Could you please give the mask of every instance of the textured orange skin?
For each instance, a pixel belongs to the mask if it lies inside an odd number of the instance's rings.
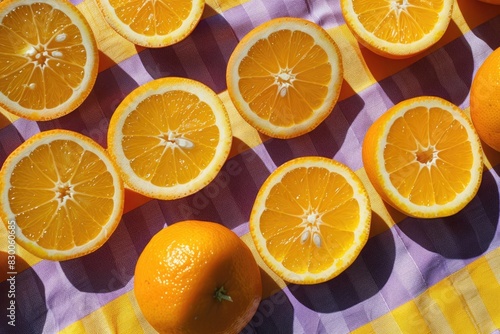
[[[135,269],[134,292],[143,314],[150,324],[161,333],[239,333],[250,320],[256,311],[262,296],[262,284],[259,268],[248,246],[231,230],[217,223],[198,221],[182,221],[167,227],[160,231],[151,239],[140,256]],[[233,302],[224,300],[220,301],[214,298],[214,292],[223,286]]]
[[[490,54],[479,68],[472,82],[470,96],[470,108],[471,118],[476,129],[481,139],[489,146],[500,152],[500,48],[498,48]]]

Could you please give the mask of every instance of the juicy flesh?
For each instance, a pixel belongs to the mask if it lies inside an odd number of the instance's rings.
[[[243,98],[257,115],[275,125],[288,127],[301,123],[311,117],[315,110],[321,107],[328,93],[328,86],[332,79],[331,74],[331,64],[325,51],[316,44],[313,37],[303,32],[287,30],[280,30],[273,33],[267,38],[257,41],[250,49],[238,68],[239,78],[239,88]]]
[[[19,6],[5,16],[0,24],[0,91],[7,96],[10,100],[18,103],[23,107],[36,110],[50,109],[58,106],[69,99],[79,87],[84,77],[84,69],[87,59],[86,51],[83,45],[80,30],[63,11],[52,8],[49,4],[35,3],[31,5]]]
[[[408,199],[415,204],[429,206],[448,203],[464,190],[471,178],[471,170],[473,163],[472,149],[466,129],[448,111],[438,108],[431,108],[419,107],[407,111],[403,116],[396,120],[389,131],[384,152],[385,168],[390,177],[390,181],[398,191],[400,195]]]
[[[192,2],[184,0],[171,1],[165,0],[109,0],[110,3],[119,19],[134,31],[147,36],[162,35],[166,35],[179,28],[183,22],[189,15],[192,9]]]
[[[358,201],[353,198],[353,190],[343,177],[324,168],[314,167],[296,169],[288,173],[280,182],[273,186],[265,204],[266,208],[260,219],[260,229],[267,242],[267,248],[277,261],[290,270],[297,273],[319,273],[330,267],[338,259],[341,263],[344,254],[355,242],[355,236],[354,232],[358,226],[360,215],[360,209]]]
[[[213,112],[209,105],[199,99],[196,95],[182,91],[170,91],[163,94],[158,94],[147,97],[128,116],[123,128],[123,134],[122,145],[125,156],[130,162],[130,166],[139,177],[157,186],[168,187],[187,183],[199,175],[209,164],[215,155],[220,135]]]
[[[47,249],[67,250],[84,244],[98,235],[111,215],[114,207],[113,196],[115,191],[112,176],[108,171],[106,166],[96,154],[84,149],[73,141],[57,140],[48,144],[40,145],[29,156],[22,158],[16,166],[10,178],[11,186],[8,193],[11,209],[15,216],[16,223],[26,237]]]
[[[357,15],[360,22],[366,30],[372,33],[379,38],[392,43],[400,43],[407,44],[421,39],[430,32],[438,21],[439,14],[444,4],[443,0],[430,1],[426,0],[357,0],[352,2],[354,11]]]

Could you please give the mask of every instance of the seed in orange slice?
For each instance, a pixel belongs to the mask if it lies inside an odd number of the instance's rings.
[[[301,157],[289,161],[277,168],[267,179],[258,192],[249,221],[251,235],[258,251],[265,263],[279,276],[286,281],[301,284],[311,284],[323,282],[332,279],[346,269],[356,258],[368,239],[371,217],[371,208],[369,199],[363,184],[354,172],[346,166],[331,159],[320,157]]]
[[[110,26],[123,37],[133,43],[139,45],[146,47],[164,47],[179,42],[188,36],[194,29],[197,25],[203,13],[206,0],[96,0],[101,12]]]
[[[425,50],[432,46],[442,37],[450,23],[454,0],[437,0],[433,1],[419,0],[341,0],[341,10],[348,27],[361,44],[377,54],[390,58],[404,58],[412,56]]]
[[[362,158],[367,175],[377,191],[386,202],[407,215],[424,218],[432,218],[448,216],[456,213],[468,204],[476,194],[482,179],[482,147],[478,136],[471,122],[465,113],[455,105],[439,97],[423,96],[402,101],[391,108],[373,123],[367,132],[362,146]]]
[[[53,260],[66,260],[82,256],[99,248],[111,235],[119,223],[123,209],[124,194],[123,185],[116,168],[104,149],[91,139],[75,132],[64,130],[51,130],[36,134],[22,144],[8,156],[0,172],[1,197],[0,206],[0,215],[6,226],[11,222],[16,225],[16,242],[33,254],[41,258]]]
[[[232,141],[232,135],[229,117],[221,100],[210,88],[197,81],[183,78],[170,77],[151,81],[139,87],[129,94],[117,108],[111,119],[108,134],[108,148],[113,158],[118,164],[122,177],[129,188],[146,196],[161,199],[175,199],[190,195],[201,189],[214,179],[228,156]]]
[[[74,5],[66,0],[48,0],[44,1],[24,0],[5,0],[0,3],[0,105],[13,114],[32,120],[49,120],[65,115],[77,108],[87,97],[94,85],[98,70],[98,49],[92,30],[84,17]]]
[[[231,55],[227,68],[227,84],[230,97],[242,117],[257,130],[269,136],[279,138],[292,138],[306,133],[317,127],[331,112],[338,98],[343,80],[343,68],[340,51],[331,37],[322,27],[305,19],[285,17],[271,20],[251,30],[238,44]]]

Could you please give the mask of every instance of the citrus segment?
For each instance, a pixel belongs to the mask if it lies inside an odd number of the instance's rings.
[[[227,71],[228,92],[237,109],[245,120],[259,131],[272,137],[283,138],[295,137],[311,131],[330,114],[338,98],[343,78],[343,69],[340,53],[335,43],[326,31],[314,23],[303,19],[286,17],[271,20],[250,31],[237,45],[230,58]]]
[[[125,183],[133,190],[147,196],[162,199],[173,199],[183,197],[198,191],[212,181],[224,163],[229,153],[232,140],[232,134],[228,115],[221,100],[210,88],[194,80],[170,77],[152,81],[141,86],[128,95],[118,107],[112,117],[109,128],[108,137],[109,151],[119,166]]]
[[[372,1],[360,0],[341,0],[342,13],[348,26],[360,43],[376,53],[389,58],[403,58],[411,56],[428,49],[440,39],[448,27],[451,17],[454,0],[425,1],[421,0],[376,0]]]
[[[122,182],[114,165],[102,147],[89,138],[74,132],[63,130],[52,130],[37,134],[29,139],[13,152],[6,160],[1,171],[1,213],[3,222],[15,221],[17,234],[16,241],[30,252],[39,257],[54,260],[65,260],[81,256],[91,252],[101,246],[109,237],[120,221],[123,208],[124,195]]]
[[[312,284],[326,281],[338,275],[355,260],[368,238],[371,215],[371,209],[367,192],[358,177],[345,165],[330,159],[319,157],[303,157],[291,160],[276,169],[263,184],[256,197],[249,222],[251,234],[257,249],[266,264],[279,276],[286,281],[301,284]]]
[[[463,208],[475,195],[480,185],[482,174],[482,151],[480,141],[469,119],[458,107],[441,98],[424,96],[403,101],[393,107],[373,123],[367,132],[363,143],[362,158],[368,177],[384,200],[407,215],[426,218],[442,217],[454,214]]]
[[[112,28],[125,38],[131,42],[146,47],[164,47],[178,42],[188,36],[196,26],[201,18],[205,4],[205,0],[187,0],[183,1],[169,0],[96,0],[103,15]]]
[[[98,68],[98,54],[97,45],[90,26],[76,7],[66,0],[48,0],[43,2],[30,0],[7,0],[0,3],[0,105],[12,113],[31,120],[45,120],[57,118],[70,112],[79,106],[91,91],[96,79]]]
[[[182,221],[173,224],[159,231],[148,243],[138,259],[135,269],[134,284],[134,295],[143,314],[150,324],[160,333],[239,333],[251,319],[259,305],[262,293],[262,283],[259,268],[248,246],[233,232],[225,226],[213,222],[199,221]]]
[[[470,97],[470,111],[473,124],[481,139],[489,146],[500,152],[500,58],[500,48],[496,48],[485,60],[481,65],[475,75],[471,86]]]

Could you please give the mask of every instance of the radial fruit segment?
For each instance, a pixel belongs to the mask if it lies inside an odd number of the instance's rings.
[[[341,0],[342,12],[348,26],[361,43],[373,51],[381,55],[392,58],[402,58],[411,56],[428,48],[437,42],[445,32],[451,19],[453,0],[426,1],[422,0]]]
[[[482,172],[482,152],[479,139],[469,119],[459,108],[444,100],[432,97],[421,97],[404,101],[392,108],[372,125],[368,131],[363,144],[363,159],[368,176],[377,189],[388,202],[409,215],[423,217],[439,217],[456,213],[468,203],[476,193],[480,183]]]
[[[133,43],[147,47],[164,47],[178,42],[188,36],[196,26],[201,18],[205,4],[205,0],[185,0],[181,1],[175,0],[97,0],[99,7],[107,22],[121,35]]]
[[[327,32],[312,22],[301,19],[279,18],[266,23],[256,28],[241,40],[232,55],[228,65],[228,91],[238,110],[246,120],[258,130],[270,136],[282,138],[294,137],[312,130],[329,115],[337,99],[342,81],[343,69],[338,48]]]
[[[126,184],[133,190],[154,198],[171,199],[186,196],[200,189],[211,181],[222,166],[229,152],[232,137],[229,119],[224,107],[217,95],[207,87],[193,80],[177,78],[167,78],[153,81],[138,88],[127,97],[117,109],[111,120],[109,135],[110,152],[119,165]]]
[[[94,84],[97,74],[98,61],[97,46],[91,28],[75,6],[64,0],[51,0],[42,2],[24,1],[4,1],[0,3],[0,104],[14,114],[33,120],[43,120],[56,118],[70,112],[80,105],[90,92]]]
[[[251,214],[250,223],[251,232],[257,247],[265,262],[280,276],[287,281],[308,284],[321,282],[335,277],[354,261],[367,239],[371,214],[370,204],[365,189],[355,174],[344,165],[329,159],[317,157],[307,157],[295,159],[279,167],[266,181],[259,192]]]
[[[73,132],[62,130],[52,130],[35,135],[13,152],[6,161],[2,170],[2,220],[7,221],[14,221],[17,227],[17,242],[39,257],[57,260],[67,259],[77,257],[93,251],[106,241],[120,221],[123,204],[123,186],[115,167],[102,148],[88,138]]]

